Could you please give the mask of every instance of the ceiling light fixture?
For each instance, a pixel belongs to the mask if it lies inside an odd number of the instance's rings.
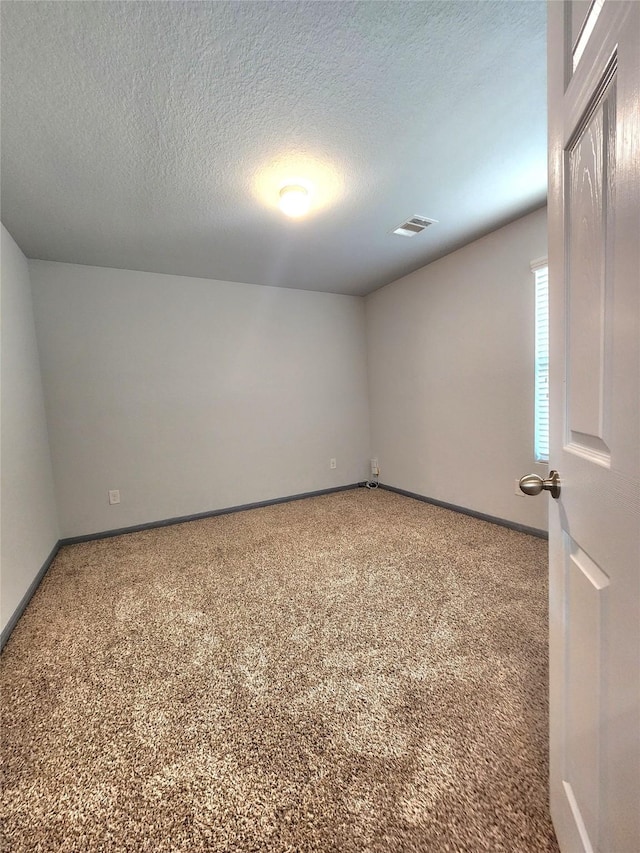
[[[300,217],[307,213],[309,209],[309,197],[308,190],[304,187],[300,185],[285,185],[280,191],[280,208],[287,216],[295,218]]]

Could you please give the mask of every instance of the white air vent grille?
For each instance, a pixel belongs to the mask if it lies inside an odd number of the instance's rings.
[[[437,220],[430,219],[419,215],[415,215],[392,230],[392,233],[398,235],[411,237],[423,231],[429,226],[437,222]]]

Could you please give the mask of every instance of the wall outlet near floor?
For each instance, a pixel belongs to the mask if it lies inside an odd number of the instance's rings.
[[[330,469],[336,469],[337,467],[337,461],[335,458],[331,458],[330,461],[329,465]]]
[[[371,477],[377,477],[379,474],[379,467],[377,458],[372,458],[370,461],[370,467]]]
[[[110,505],[120,504],[120,491],[116,489],[117,490],[109,490],[108,495]]]

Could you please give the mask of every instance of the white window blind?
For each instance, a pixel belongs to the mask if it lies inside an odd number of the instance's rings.
[[[538,264],[532,265],[535,279],[535,368],[534,449],[536,461],[545,462],[549,461],[549,316],[548,283],[548,267],[545,260],[544,264]]]

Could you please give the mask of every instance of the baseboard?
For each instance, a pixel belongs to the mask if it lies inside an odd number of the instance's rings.
[[[58,541],[45,561],[0,635],[0,651],[4,648],[14,628],[45,575],[58,552],[61,546],[82,543],[171,525],[289,502],[353,489],[366,486],[366,481],[235,506],[184,516],[176,517],[138,525],[74,537],[69,537]],[[385,484],[380,484],[380,488],[437,506],[544,539],[548,539],[548,532],[482,513]]]
[[[443,508],[447,509],[505,527],[543,539],[548,539],[548,532],[543,530],[508,520],[486,514],[463,507],[445,502],[416,493],[411,492],[403,489],[381,483],[380,488],[393,492],[424,502]]]
[[[287,496],[214,510],[183,516],[170,518],[147,523],[78,536],[65,538],[60,541],[59,545],[71,545],[113,537],[192,521],[207,518],[269,506],[353,489],[360,487],[360,482],[346,485]]]
[[[47,572],[61,546],[61,542],[59,540],[55,545],[30,585],[19,604],[0,634],[0,651],[4,648],[13,630]]]
[[[353,489],[365,484],[363,483],[355,483],[346,485],[272,499],[184,516],[176,517],[133,526],[74,537],[63,538],[57,542],[28,589],[0,635],[0,652],[4,647],[12,632],[61,547],[65,545],[77,544],[171,525],[273,505]]]

